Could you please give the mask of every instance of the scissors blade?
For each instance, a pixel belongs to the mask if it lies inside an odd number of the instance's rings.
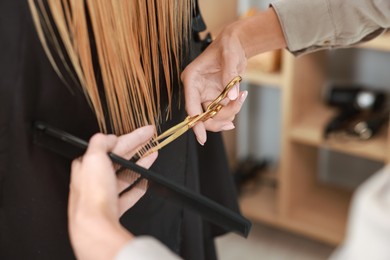
[[[163,139],[173,134],[179,130],[180,129],[187,126],[189,121],[189,117],[185,117],[187,118],[180,123],[172,127],[165,131],[154,139],[153,141],[158,141]]]
[[[185,125],[180,128],[176,127],[173,128],[178,128],[178,129],[163,141],[152,147],[147,153],[147,154],[152,153],[159,150],[186,132],[190,128],[187,122]]]

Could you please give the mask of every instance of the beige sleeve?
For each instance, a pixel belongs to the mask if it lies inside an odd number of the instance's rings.
[[[364,260],[369,259],[382,260],[386,260],[390,259],[390,173],[390,164],[374,174],[360,186],[354,194],[349,214],[347,233],[346,238],[342,245],[334,252],[330,258],[332,260]]]
[[[180,260],[180,258],[172,252],[160,242],[152,237],[144,236],[139,236],[134,239],[128,243],[126,245],[116,256],[115,260],[127,260],[131,259],[144,260],[153,260],[157,259],[172,260]]]
[[[390,27],[390,0],[278,0],[270,4],[278,15],[287,43],[287,49],[295,55],[298,55],[322,49],[346,47],[367,41],[379,35]]]

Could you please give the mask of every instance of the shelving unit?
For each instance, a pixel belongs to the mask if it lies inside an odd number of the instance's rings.
[[[324,148],[377,161],[386,163],[390,161],[390,153],[389,126],[372,139],[365,141],[350,140],[341,142],[335,138],[325,139],[322,132],[326,124],[336,111],[324,105],[321,99],[322,88],[327,79],[325,67],[326,63],[326,51],[319,52],[295,58],[285,50],[282,54],[281,72],[270,74],[259,72],[250,67],[243,79],[252,84],[261,85],[271,85],[280,88],[282,100],[282,142],[280,162],[278,173],[278,188],[262,186],[252,193],[244,193],[240,198],[240,204],[243,215],[253,220],[283,228],[334,245],[339,244],[344,238],[349,206],[353,192],[321,183],[316,176],[318,164],[318,150]],[[390,34],[384,34],[376,39],[357,47],[380,51],[390,52]]]
[[[296,58],[286,51],[282,51],[281,71],[273,73],[267,73],[261,72],[249,64],[247,71],[243,77],[244,81],[255,85],[279,88],[281,92],[282,116],[281,151],[279,167],[274,174],[278,182],[278,187],[260,186],[256,189],[243,193],[240,198],[240,204],[243,215],[250,219],[288,230],[335,245],[339,244],[344,238],[349,206],[352,195],[350,191],[324,184],[316,178],[318,167],[318,154],[320,149],[324,148],[377,161],[386,163],[390,162],[390,148],[389,127],[385,128],[379,135],[369,141],[350,141],[341,143],[334,139],[324,140],[322,132],[326,123],[336,112],[323,104],[321,97],[322,89],[327,79],[325,67],[326,63],[326,51],[319,52]],[[237,0],[227,0],[212,1],[200,0],[199,3],[208,28],[216,35],[221,27],[237,18],[236,10]],[[373,40],[357,47],[378,51],[390,52],[390,34],[385,34]],[[234,131],[229,131],[226,139],[230,160],[234,160],[235,150]],[[229,8],[228,13],[219,11],[221,4]]]

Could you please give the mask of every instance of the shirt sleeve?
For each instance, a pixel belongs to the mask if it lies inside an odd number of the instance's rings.
[[[115,260],[127,260],[131,259],[148,260],[162,259],[167,260],[179,260],[181,259],[161,243],[157,240],[151,237],[145,236],[139,236],[134,239],[125,245],[116,256]]]
[[[370,40],[378,36],[390,27],[390,0],[278,0],[270,4],[275,10],[281,24],[287,44],[287,49],[295,55],[298,55],[324,49],[346,47]]]
[[[390,249],[389,245],[390,237],[390,164],[374,174],[359,187],[355,193],[352,202],[351,208],[349,214],[347,234],[344,243],[331,255],[330,260],[361,260],[370,259],[383,260],[390,259]]]

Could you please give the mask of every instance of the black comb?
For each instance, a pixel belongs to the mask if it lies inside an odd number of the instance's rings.
[[[181,206],[199,213],[203,218],[210,221],[226,230],[235,232],[245,237],[247,237],[251,228],[251,222],[239,214],[217,203],[202,195],[196,193],[152,171],[142,167],[113,153],[108,153],[108,155],[113,162],[118,164],[141,175],[141,177],[146,179],[150,182],[149,191],[154,192],[160,196]],[[74,150],[78,150],[79,156],[87,150],[88,142],[56,128],[50,126],[42,122],[34,122],[35,134],[35,142],[43,145],[51,150],[58,151],[58,148],[55,147],[55,139],[71,145]],[[48,138],[53,139],[49,141],[41,140]],[[67,152],[62,151],[62,155]]]

